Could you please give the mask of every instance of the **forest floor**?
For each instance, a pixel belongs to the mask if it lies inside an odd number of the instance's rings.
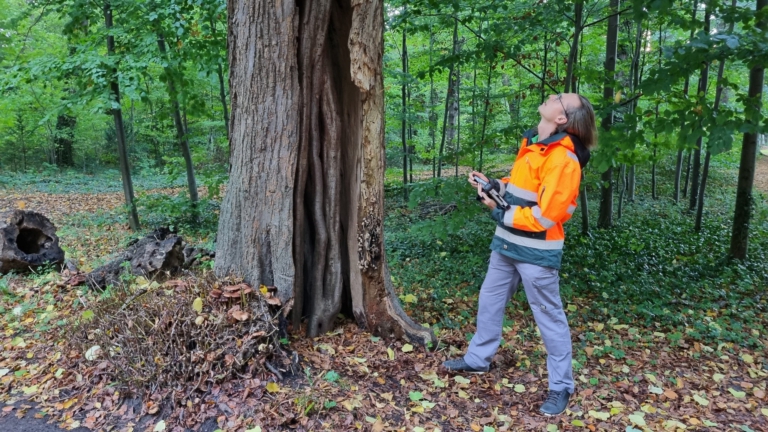
[[[765,193],[768,194],[768,156],[760,154],[758,154],[757,158],[754,185],[756,189]]]
[[[53,271],[24,276],[6,276],[0,280],[2,332],[0,336],[0,430],[50,431],[53,425],[72,430],[180,431],[179,418],[186,419],[188,429],[234,431],[312,430],[483,431],[528,430],[653,431],[702,430],[725,431],[768,431],[768,356],[765,349],[748,349],[729,342],[706,344],[664,333],[653,326],[642,327],[613,320],[606,322],[585,321],[579,312],[591,306],[587,299],[572,298],[567,307],[571,320],[575,357],[583,360],[576,372],[577,390],[566,413],[548,418],[537,413],[546,391],[546,355],[524,302],[514,299],[503,334],[504,343],[495,358],[491,371],[484,375],[453,375],[439,368],[442,361],[462,354],[474,329],[471,325],[439,332],[439,346],[432,351],[400,341],[389,341],[372,336],[349,322],[340,322],[335,332],[313,339],[294,336],[286,347],[299,353],[302,372],[278,382],[270,371],[229,382],[201,394],[181,395],[174,404],[159,409],[150,397],[135,400],[109,377],[107,361],[89,361],[69,344],[70,321],[82,314],[87,304],[99,301],[100,294],[64,285],[62,276]],[[60,229],[62,245],[82,269],[88,270],[107,256],[118,252],[130,234],[124,224],[89,225],[81,222],[82,215],[106,212],[121,206],[121,194],[50,194],[6,191],[0,198],[0,214],[22,207],[47,214]],[[454,312],[476,312],[477,295],[445,300]],[[768,157],[759,157],[755,186],[768,194]],[[765,343],[765,335],[755,334]]]

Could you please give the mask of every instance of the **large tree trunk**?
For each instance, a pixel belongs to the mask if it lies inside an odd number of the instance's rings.
[[[404,337],[424,345],[435,342],[432,332],[412,322],[403,312],[389,277],[383,244],[384,110],[382,66],[383,46],[383,10],[382,1],[349,1],[283,2],[232,0],[228,1],[232,152],[230,180],[222,206],[217,239],[216,272],[220,277],[235,273],[254,285],[274,285],[283,304],[293,309],[294,330],[298,329],[302,318],[307,317],[306,335],[314,336],[331,329],[346,297],[350,302],[344,310],[352,313],[360,326],[385,337]]]
[[[618,25],[619,21],[618,6],[618,0],[611,0],[609,13],[613,14],[608,20],[608,27],[606,43],[606,58],[604,67],[609,76],[613,76],[616,66],[618,38]],[[611,228],[613,223],[612,219],[613,203],[613,168],[609,167],[601,176],[603,183],[601,190],[601,197],[598,221],[598,228]],[[614,92],[613,83],[604,85],[604,102],[611,103],[614,97]],[[602,128],[607,131],[611,128],[613,121],[613,112],[606,114],[602,121]]]
[[[187,134],[186,115],[183,122],[180,109],[179,98],[179,93],[176,87],[176,74],[181,72],[171,68],[171,61],[168,54],[163,33],[158,30],[157,37],[157,42],[159,50],[166,61],[164,72],[166,79],[167,87],[172,109],[172,115],[176,129],[177,135],[177,141],[185,161],[188,189],[192,203],[198,202],[198,194],[192,158]]]
[[[110,72],[110,96],[113,98],[111,112],[114,118],[118,147],[119,164],[121,173],[125,199],[129,212],[129,224],[132,230],[137,231],[140,227],[138,216],[134,200],[134,194],[127,151],[124,125],[122,115],[122,111],[120,103],[120,95],[119,84],[117,80],[117,71],[114,67]],[[109,32],[113,25],[112,10],[111,5],[108,1],[104,6],[105,26]],[[112,57],[115,52],[115,45],[114,38],[111,34],[107,36],[107,54]]]
[[[738,178],[735,210],[730,249],[730,256],[739,259],[745,259],[747,255],[749,226],[753,205],[753,198],[752,193],[756,164],[758,134],[754,132],[746,132],[743,136],[741,158]],[[757,64],[750,69],[748,98],[745,104],[745,113],[751,130],[756,130],[761,118],[760,113],[762,102],[761,98],[764,80],[764,64]],[[768,17],[764,13],[757,27],[764,31],[768,29]],[[757,0],[756,10],[764,12],[764,9],[768,8],[768,0]]]

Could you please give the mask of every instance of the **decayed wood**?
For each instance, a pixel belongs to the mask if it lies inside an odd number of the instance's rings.
[[[28,271],[47,264],[60,264],[64,262],[65,253],[59,245],[59,240],[56,234],[56,227],[49,219],[42,214],[30,211],[16,210],[7,221],[0,221],[0,274],[5,274],[11,271]]]
[[[311,337],[330,330],[339,311],[352,312],[360,325],[385,336],[404,336],[424,344],[435,340],[430,331],[413,323],[403,312],[389,278],[384,253],[383,235],[384,117],[382,65],[383,43],[383,6],[381,1],[343,1],[283,2],[278,7],[266,0],[229,0],[230,93],[232,99],[231,142],[232,148],[230,181],[221,212],[217,243],[216,271],[219,276],[236,275],[253,285],[274,285],[284,305],[292,305],[295,330],[306,320],[306,332]]]
[[[118,285],[121,281],[121,277],[127,270],[133,275],[149,278],[157,278],[178,273],[183,267],[185,260],[182,238],[172,233],[166,228],[161,228],[132,244],[122,253],[117,258],[87,274],[86,281],[90,287],[102,289],[110,285]]]

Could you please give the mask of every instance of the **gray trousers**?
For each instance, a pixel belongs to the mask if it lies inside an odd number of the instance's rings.
[[[464,357],[467,364],[475,368],[488,366],[499,347],[506,304],[522,281],[530,307],[547,351],[547,365],[549,389],[558,391],[566,389],[573,394],[575,388],[572,367],[572,347],[570,331],[562,305],[559,289],[559,275],[556,269],[544,267],[518,261],[493,251],[491,255],[488,271],[480,291],[476,332]]]

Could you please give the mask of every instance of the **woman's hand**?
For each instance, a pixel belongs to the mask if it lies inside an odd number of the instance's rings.
[[[482,203],[492,210],[492,211],[496,209],[497,205],[497,204],[494,200],[489,198],[485,192],[483,192],[482,188],[478,183],[477,185],[477,190],[478,194],[482,199]]]
[[[486,182],[488,182],[488,178],[483,174],[479,172],[475,171],[473,171],[469,174],[468,179],[469,183],[471,184],[473,188],[477,188],[479,184],[474,180],[474,176],[476,176]]]

